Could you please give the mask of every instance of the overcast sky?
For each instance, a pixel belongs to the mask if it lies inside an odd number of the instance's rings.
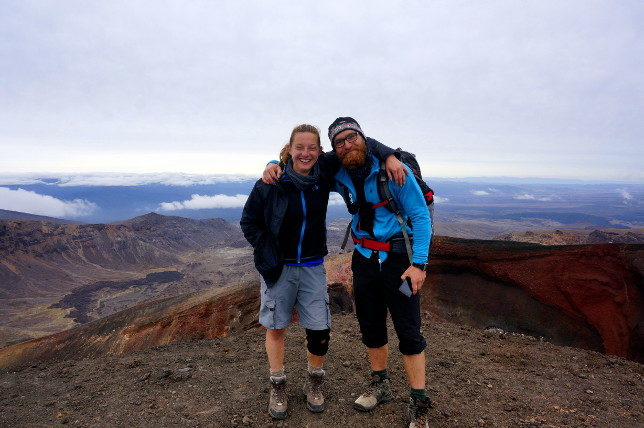
[[[335,117],[349,115],[359,120],[366,134],[394,147],[401,146],[417,154],[426,176],[443,177],[499,176],[572,178],[644,182],[644,66],[644,2],[640,1],[370,1],[366,2],[328,1],[14,1],[0,0],[0,173],[86,173],[90,172],[151,173],[159,172],[259,174],[267,160],[274,159],[295,124],[307,122],[321,127],[327,149],[326,128]]]

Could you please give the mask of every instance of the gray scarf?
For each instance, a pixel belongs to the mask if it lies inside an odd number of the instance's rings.
[[[320,169],[319,164],[317,161],[311,169],[308,175],[302,175],[298,173],[293,170],[293,163],[292,159],[289,159],[285,169],[286,173],[294,184],[300,191],[305,190],[311,186],[317,184],[319,180],[320,173]]]

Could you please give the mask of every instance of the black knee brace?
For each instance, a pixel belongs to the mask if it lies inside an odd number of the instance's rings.
[[[306,329],[307,347],[308,351],[312,354],[318,356],[323,356],[327,353],[329,344],[330,336],[330,329],[320,330],[314,330]]]

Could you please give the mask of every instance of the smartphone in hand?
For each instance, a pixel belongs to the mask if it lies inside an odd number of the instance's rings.
[[[413,293],[411,282],[411,280],[408,276],[401,284],[398,290],[406,296],[411,297]]]

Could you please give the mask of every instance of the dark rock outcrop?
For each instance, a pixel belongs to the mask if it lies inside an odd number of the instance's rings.
[[[351,296],[346,287],[341,283],[333,283],[328,285],[329,303],[330,310],[332,314],[347,313],[353,312],[353,301]]]

